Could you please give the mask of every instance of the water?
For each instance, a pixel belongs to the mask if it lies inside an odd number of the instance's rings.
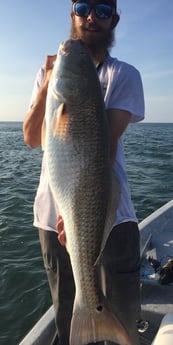
[[[0,171],[0,276],[0,344],[3,345],[7,344],[14,345],[18,344],[19,340],[24,336],[26,331],[32,327],[35,322],[47,308],[50,304],[50,299],[49,290],[45,273],[42,263],[37,231],[32,225],[33,216],[32,211],[33,200],[36,189],[38,183],[41,159],[41,153],[39,149],[33,150],[29,149],[23,142],[21,123],[0,123],[0,162],[1,166]]]
[[[24,336],[41,316],[51,303],[50,295],[45,271],[43,267],[37,231],[32,225],[33,217],[32,206],[39,178],[41,159],[41,149],[30,150],[23,142],[22,129],[22,123],[0,123],[0,195],[0,318],[0,345],[17,345]],[[124,142],[127,168],[133,200],[139,221],[173,198],[173,124],[154,124],[144,123],[129,126],[124,136]]]

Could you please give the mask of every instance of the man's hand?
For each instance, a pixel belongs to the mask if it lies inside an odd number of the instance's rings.
[[[58,220],[56,226],[57,231],[58,235],[58,239],[60,243],[62,246],[66,246],[66,236],[64,228],[64,224],[63,220],[61,216],[58,216]]]
[[[51,75],[55,60],[56,60],[57,55],[49,55],[46,57],[45,66],[45,74],[43,83],[48,86],[48,85]]]

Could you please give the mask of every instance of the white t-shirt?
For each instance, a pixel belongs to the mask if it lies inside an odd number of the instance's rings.
[[[105,107],[107,109],[118,109],[125,110],[131,113],[131,122],[137,122],[143,120],[144,116],[144,100],[142,82],[139,72],[132,66],[109,56],[100,68],[98,73],[104,95]],[[34,226],[45,230],[56,231],[56,226],[58,213],[58,209],[55,204],[48,182],[45,161],[43,152],[42,168],[41,169],[40,181],[34,203]],[[127,178],[122,138],[119,138],[116,159],[114,166],[114,171],[120,184],[120,198],[117,211],[116,212],[114,225],[124,222],[129,221],[137,222],[137,220],[131,197]],[[31,108],[36,96],[39,88],[42,82],[44,75],[44,70],[42,67],[37,75],[32,94],[30,106]]]

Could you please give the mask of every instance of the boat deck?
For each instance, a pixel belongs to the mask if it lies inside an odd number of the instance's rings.
[[[173,311],[173,285],[162,285],[159,281],[158,276],[148,261],[149,256],[160,261],[162,266],[166,263],[169,258],[173,256],[173,200],[167,204],[140,223],[141,243],[141,251],[142,255],[141,266],[141,279],[142,317],[150,323],[147,331],[140,336],[141,341],[141,345],[151,345],[152,342],[159,328],[162,319],[166,313]]]

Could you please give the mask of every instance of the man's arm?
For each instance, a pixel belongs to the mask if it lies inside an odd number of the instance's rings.
[[[110,132],[110,155],[112,164],[114,163],[116,155],[118,139],[123,133],[127,127],[130,121],[131,117],[131,116],[130,112],[124,110],[116,109],[108,109],[107,112],[108,119]]]
[[[53,64],[56,58],[56,54],[52,56],[47,56],[45,66],[45,72],[44,79],[40,88],[38,91],[35,101],[31,109],[26,116],[26,117],[23,124],[23,131],[24,139],[25,143],[31,147],[31,148],[35,148],[41,144],[41,138],[42,126],[45,113],[46,102],[47,92],[48,85],[50,78],[52,72]]]

